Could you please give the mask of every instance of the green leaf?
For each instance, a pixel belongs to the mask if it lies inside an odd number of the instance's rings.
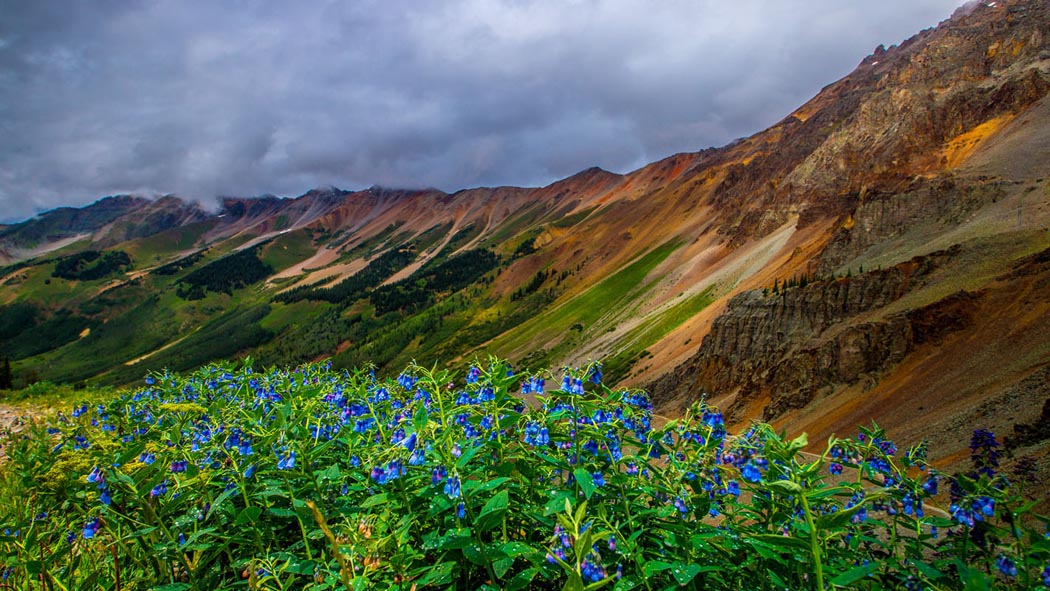
[[[536,567],[532,567],[516,574],[508,583],[506,587],[506,591],[517,591],[529,587],[532,581],[540,571],[540,569]]]
[[[587,499],[591,498],[595,490],[595,486],[591,474],[585,469],[581,467],[576,469],[573,473],[576,479],[576,480]]]
[[[911,561],[917,570],[930,580],[933,581],[944,578],[945,574],[932,566],[923,562]]]
[[[304,575],[313,575],[317,568],[317,563],[313,561],[301,560],[292,559],[286,566],[284,570],[287,572]]]
[[[483,446],[469,446],[462,454],[454,466],[458,469],[463,469],[467,464],[478,452]]]
[[[536,553],[540,551],[536,548],[523,542],[511,541],[498,546],[498,550],[509,557],[516,557],[532,553]]]
[[[361,508],[368,508],[373,507],[377,505],[385,504],[388,499],[388,493],[381,493],[376,495],[371,496],[366,499],[360,504]]]
[[[803,433],[790,442],[788,449],[789,454],[794,455],[794,453],[804,448],[808,445],[808,437],[806,433]]]
[[[575,571],[568,571],[568,577],[565,584],[562,589],[562,591],[584,591],[584,584],[579,574]]]
[[[778,480],[766,483],[766,488],[781,492],[790,495],[794,495],[802,492],[803,488],[797,483],[787,480]]]
[[[455,561],[448,561],[427,569],[426,573],[418,582],[420,587],[431,585],[442,587],[449,585],[452,581],[452,574],[457,565]]]
[[[479,566],[486,566],[488,563],[488,557],[475,543],[470,543],[463,547],[462,551],[468,560]]]
[[[543,515],[548,516],[565,511],[565,501],[572,498],[572,493],[568,491],[560,490],[545,504]]]
[[[439,538],[425,540],[424,544],[424,548],[429,549],[444,550],[461,549],[473,543],[473,539],[468,528],[458,528]]]
[[[858,566],[837,576],[830,581],[833,586],[847,587],[853,583],[866,577],[878,570],[880,563],[874,562],[869,564]]]
[[[859,504],[851,508],[833,513],[818,516],[815,521],[816,528],[819,530],[830,530],[837,529],[851,520],[860,510],[864,508],[864,504]]]
[[[239,512],[235,520],[235,525],[239,526],[250,525],[254,524],[262,513],[262,509],[259,507],[247,507]]]
[[[278,507],[272,507],[266,510],[266,513],[278,517],[296,517],[296,512],[290,509]]]
[[[748,539],[752,541],[758,541],[768,545],[794,549],[803,549],[808,551],[810,547],[809,541],[792,537],[773,534],[757,534],[750,535]]]
[[[430,506],[428,513],[428,517],[432,517],[450,509],[455,505],[447,496],[440,495],[435,498]]]
[[[515,561],[514,558],[502,558],[504,559],[494,560],[492,564],[496,577],[502,579],[513,565]]]
[[[767,569],[767,575],[774,584],[776,588],[785,589],[789,588],[787,584],[779,574],[772,569]]]
[[[475,494],[484,492],[498,487],[504,483],[510,480],[510,478],[504,477],[500,477],[489,480],[477,486],[473,491]],[[462,487],[465,492],[470,492],[475,481],[468,481],[463,483]]]
[[[477,521],[477,526],[480,532],[484,532],[489,531],[501,523],[504,515],[506,514],[509,502],[508,490],[502,490],[487,501],[479,514]]]
[[[420,406],[413,418],[413,427],[417,433],[423,431],[428,421],[429,415],[427,410],[424,406]]]
[[[696,564],[689,564],[681,562],[677,562],[673,564],[671,571],[673,576],[678,583],[683,586],[687,585],[694,578],[700,573],[714,570],[718,570],[718,567],[712,566],[703,566]]]
[[[957,558],[953,562],[954,563],[961,580],[964,584],[964,591],[988,591],[991,587],[991,579],[976,568],[970,568]]]
[[[643,573],[646,577],[650,577],[656,573],[672,568],[673,564],[656,560],[649,560],[643,567]]]

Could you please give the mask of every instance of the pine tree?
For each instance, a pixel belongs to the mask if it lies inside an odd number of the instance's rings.
[[[13,385],[12,372],[11,370],[10,359],[5,355],[2,366],[0,366],[0,389],[7,390],[12,389]]]

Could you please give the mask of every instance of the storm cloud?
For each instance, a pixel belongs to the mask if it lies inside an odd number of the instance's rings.
[[[205,201],[220,195],[296,195],[319,185],[462,188],[486,185],[542,185],[593,165],[622,173],[671,154],[725,144],[776,122],[832,81],[846,74],[879,44],[893,45],[949,16],[961,0],[813,0],[801,3],[778,0],[649,0],[275,1],[93,0],[0,0],[0,219],[19,219],[58,205],[81,205],[111,193],[174,194]]]

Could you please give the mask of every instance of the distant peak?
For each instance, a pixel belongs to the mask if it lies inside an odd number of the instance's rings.
[[[597,166],[592,166],[581,171],[568,178],[592,176],[600,175],[603,176],[623,176],[616,173],[609,171]]]

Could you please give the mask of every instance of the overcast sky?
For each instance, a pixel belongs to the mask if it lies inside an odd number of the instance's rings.
[[[109,193],[176,194],[204,201],[219,195],[297,195],[322,184],[354,189],[370,186],[461,188],[498,185],[540,186],[593,165],[622,173],[674,153],[721,145],[774,123],[856,65],[880,43],[894,44],[948,17],[961,0],[554,0],[374,1],[0,0],[0,220],[19,219],[58,205],[83,205]]]

